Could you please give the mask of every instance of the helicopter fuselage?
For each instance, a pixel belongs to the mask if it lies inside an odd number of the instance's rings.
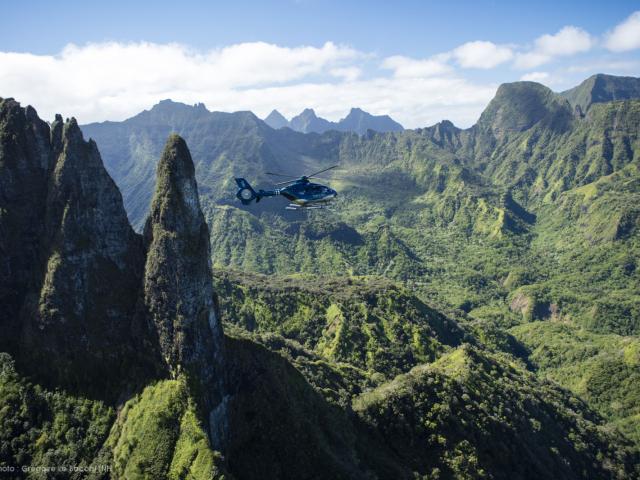
[[[295,183],[279,190],[279,194],[286,198],[297,205],[304,206],[321,203],[327,203],[335,198],[338,195],[336,191],[324,185],[314,183],[308,182],[303,182]]]
[[[292,203],[286,208],[318,208],[334,199],[337,195],[336,191],[324,185],[310,182],[308,179],[301,179],[282,189],[266,190],[261,189],[256,192],[246,180],[242,178],[236,178],[235,180],[239,188],[236,197],[245,205],[249,204],[254,200],[258,203],[262,198],[281,195],[286,198]]]

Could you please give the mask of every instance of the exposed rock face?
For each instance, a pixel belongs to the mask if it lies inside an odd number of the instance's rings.
[[[210,265],[209,232],[200,208],[192,158],[182,138],[171,135],[158,166],[157,186],[144,238],[135,233],[128,222],[120,192],[105,169],[94,141],[86,142],[74,118],[64,123],[59,115],[50,127],[39,119],[31,106],[24,109],[14,100],[0,100],[0,323],[0,350],[12,352],[20,369],[45,384],[76,390],[86,395],[115,402],[151,379],[185,374],[204,417],[209,419],[212,442],[217,449],[223,446],[227,422],[221,327],[214,303]]]
[[[156,190],[144,231],[147,254],[144,283],[144,300],[151,319],[157,330],[162,355],[172,375],[184,372],[198,397],[203,400],[202,405],[209,413],[212,442],[218,449],[223,442],[225,414],[222,328],[214,305],[210,263],[209,234],[200,206],[193,162],[184,140],[175,134],[170,136],[158,165]]]
[[[39,119],[31,107],[24,109],[13,99],[0,99],[0,306],[0,331],[0,348],[6,351],[19,334],[20,328],[19,313],[28,293],[38,283],[40,256],[39,246],[43,231],[42,217],[46,198],[47,177],[53,158],[50,143],[48,125]]]
[[[126,369],[124,353],[130,353],[128,338],[135,333],[134,317],[142,271],[143,254],[141,242],[128,223],[120,192],[105,170],[94,142],[85,142],[74,118],[63,126],[60,118],[52,126],[52,145],[56,159],[50,176],[47,190],[44,251],[46,264],[41,285],[37,315],[33,311],[26,321],[24,335],[25,343],[48,358],[63,353],[69,368],[81,374],[90,383],[93,376],[103,371],[107,378],[113,378],[114,371],[124,373]],[[60,345],[67,347],[60,353]]]
[[[12,99],[0,103],[2,147],[0,151],[0,212],[0,247],[4,260],[0,277],[0,295],[9,301],[0,321],[12,333],[5,349],[16,352],[19,366],[51,383],[82,390],[88,394],[106,398],[116,394],[143,369],[154,369],[141,360],[148,354],[144,344],[149,338],[143,319],[136,314],[144,263],[141,238],[133,232],[127,220],[120,192],[105,170],[94,142],[85,142],[74,118],[63,124],[61,116],[50,127],[39,119],[31,107],[23,109]]]

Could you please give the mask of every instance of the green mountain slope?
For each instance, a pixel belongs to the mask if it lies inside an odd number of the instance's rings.
[[[431,128],[397,134],[367,135],[275,133],[248,113],[226,115],[164,102],[119,133],[140,135],[110,146],[127,154],[109,167],[125,177],[139,158],[142,176],[156,167],[148,155],[165,128],[183,128],[195,135],[215,131],[222,141],[200,136],[197,173],[205,179],[202,190],[196,181],[196,168],[184,139],[170,134],[159,160],[150,212],[142,236],[129,227],[120,194],[104,168],[94,142],[85,142],[74,120],[48,125],[10,99],[0,102],[0,252],[2,256],[0,325],[12,334],[1,338],[0,373],[0,466],[70,464],[75,470],[19,472],[17,478],[282,478],[408,479],[423,478],[638,478],[638,449],[615,425],[635,420],[638,399],[629,383],[635,378],[635,337],[596,333],[619,329],[634,333],[634,300],[622,279],[634,276],[634,249],[613,276],[595,273],[619,249],[635,245],[633,158],[586,186],[570,185],[548,204],[531,202],[516,189],[485,175],[465,152],[527,134],[542,121],[495,136],[495,129],[462,131],[445,122]],[[343,194],[334,211],[286,217],[275,207],[241,210],[226,200],[225,177],[216,177],[214,168],[257,170],[286,161],[315,167],[338,158],[352,177],[339,180]],[[565,373],[537,351],[536,341],[545,332],[527,333],[528,322],[549,316],[597,337],[596,357],[632,345],[615,363],[583,363],[600,374],[585,378],[588,388],[580,390]],[[576,282],[580,273],[562,250],[564,237],[575,246],[587,240],[581,254],[600,251],[603,258],[577,298],[556,303],[561,287],[557,270],[546,271],[533,262],[541,237],[555,244],[551,261],[563,261]],[[596,303],[591,318],[579,304],[595,302],[598,287],[601,301],[622,297],[633,315],[614,317]],[[227,267],[235,261],[243,270],[314,272],[281,276],[211,269],[211,256]],[[594,235],[608,204],[615,205],[616,228]],[[546,112],[564,106],[536,85],[534,99]],[[546,372],[581,395],[590,405],[543,378]],[[586,116],[549,133],[553,137],[574,133],[573,122],[589,122]],[[146,138],[148,148],[140,158],[135,138]],[[218,147],[209,164],[202,151]],[[558,237],[553,237],[552,221],[560,222]],[[635,430],[620,426],[635,440]],[[226,155],[238,155],[238,167]]]
[[[285,277],[262,276],[218,271],[214,273],[216,290],[225,322],[237,325],[249,331],[276,333],[303,345],[328,361],[346,363],[382,378],[392,378],[418,364],[431,362],[451,348],[470,338],[456,322],[423,303],[408,292],[381,278],[363,277],[344,279],[328,277],[293,276]]]
[[[560,95],[568,100],[574,108],[579,107],[580,112],[585,112],[595,103],[600,103],[618,100],[626,100],[640,97],[640,79],[633,77],[620,77],[609,75],[597,74],[590,77],[577,86],[569,90],[562,92]]]
[[[535,322],[513,328],[509,331],[530,350],[528,358],[534,365],[540,376],[551,379],[565,386],[585,400],[637,443],[640,437],[640,392],[637,385],[640,380],[640,338],[606,334],[595,334],[565,323],[551,322]]]
[[[638,324],[638,301],[630,286],[637,277],[630,265],[628,279],[600,273],[616,266],[623,251],[636,260],[637,214],[634,204],[640,101],[594,103],[585,117],[575,116],[569,101],[533,81],[503,85],[473,128],[461,131],[447,121],[425,129],[361,136],[336,133],[301,135],[286,129],[274,131],[248,113],[220,114],[193,107],[165,102],[115,127],[109,124],[86,125],[85,132],[99,141],[109,169],[123,189],[130,216],[134,219],[147,208],[137,192],[143,191],[154,162],[141,145],[155,145],[151,139],[139,142],[136,135],[148,136],[158,128],[182,131],[193,146],[204,211],[212,232],[212,258],[215,265],[265,273],[309,272],[385,276],[417,285],[424,294],[449,306],[475,312],[483,319],[499,314],[507,323],[519,321],[518,310],[510,308],[516,296],[534,297],[585,324],[622,333],[634,332]],[[342,165],[330,183],[341,193],[331,212],[283,212],[280,198],[240,209],[235,200],[233,176],[245,176],[257,186],[265,185],[265,170],[300,173],[335,163]],[[584,197],[579,213],[572,190],[594,184],[611,174],[615,184],[608,184],[610,195]],[[593,318],[595,309],[613,320]],[[624,296],[623,306],[616,314],[614,306]],[[533,317],[547,315],[542,305]],[[590,244],[597,239],[598,258]],[[134,172],[143,164],[147,174]],[[626,85],[628,79],[608,79]],[[566,278],[572,289],[562,290]],[[631,323],[618,329],[614,324]]]
[[[548,384],[540,383],[530,374],[525,374],[501,358],[464,346],[445,356],[432,365],[421,366],[387,384],[357,398],[354,405],[356,411],[366,422],[382,432],[386,443],[420,474],[441,478],[624,478],[637,468],[637,459],[629,453],[628,446],[618,445],[610,450],[610,433],[594,425],[587,419],[575,414],[585,408],[582,402]],[[622,463],[617,469],[600,459],[613,456],[619,458]]]

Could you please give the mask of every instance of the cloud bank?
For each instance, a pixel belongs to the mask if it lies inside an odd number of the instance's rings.
[[[319,46],[284,47],[263,42],[242,43],[205,51],[194,50],[182,44],[128,43],[108,42],[79,46],[71,44],[54,56],[0,51],[0,97],[12,96],[23,103],[35,106],[44,118],[52,119],[55,113],[76,116],[81,123],[125,119],[167,98],[187,103],[204,102],[208,109],[225,111],[250,110],[263,117],[275,107],[289,118],[308,106],[331,121],[341,119],[353,105],[376,114],[389,114],[407,127],[422,127],[447,118],[463,128],[472,125],[495,93],[499,83],[518,79],[540,81],[559,86],[568,78],[606,68],[637,74],[639,62],[628,53],[640,48],[640,14],[638,10],[600,38],[578,27],[567,25],[556,32],[541,35],[528,45],[498,44],[485,40],[467,42],[448,51],[421,58],[396,55],[380,58],[376,54],[329,42]],[[599,50],[610,56],[603,60],[593,59]],[[545,71],[537,70],[543,64]]]
[[[358,106],[377,114],[392,114],[410,126],[424,126],[448,117],[464,125],[470,125],[495,92],[496,85],[478,85],[453,74],[451,66],[431,60],[416,60],[400,56],[383,59],[381,68],[382,74],[363,79],[359,62],[368,57],[365,53],[329,42],[320,47],[287,48],[261,42],[244,43],[200,53],[178,44],[131,43],[127,44],[110,42],[83,46],[69,45],[58,56],[0,52],[0,95],[14,97],[22,102],[34,105],[46,119],[58,112],[76,116],[81,123],[127,118],[166,98],[187,103],[203,102],[211,110],[251,110],[262,116],[275,107],[290,117],[306,107],[315,108],[318,113],[332,119],[340,118],[352,106]]]

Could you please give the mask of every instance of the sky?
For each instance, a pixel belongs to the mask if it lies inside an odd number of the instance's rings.
[[[425,127],[447,118],[463,128],[473,125],[501,83],[522,80],[537,81],[558,92],[572,87],[596,72],[640,77],[640,1],[544,1],[528,2],[500,1],[335,1],[331,0],[227,1],[125,1],[93,2],[69,0],[64,2],[0,0],[4,19],[0,33],[0,97],[14,97],[23,104],[32,104],[43,118],[51,121],[56,113],[76,117],[80,123],[109,120],[123,120],[167,98],[190,104],[203,102],[209,110],[229,111],[250,110],[262,118],[275,108],[289,118],[309,107],[330,121],[345,117],[351,107],[359,107],[374,114],[388,114],[408,128]]]

